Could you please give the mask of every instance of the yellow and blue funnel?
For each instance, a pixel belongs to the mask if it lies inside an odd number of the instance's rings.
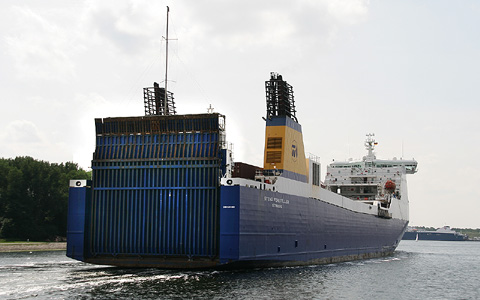
[[[293,96],[293,88],[285,81],[283,81],[282,76],[272,72],[270,81],[266,81],[267,108],[266,129],[265,142],[264,165],[264,170],[276,170],[282,173],[282,176],[299,181],[306,182],[308,173],[305,155],[301,125],[297,122]]]

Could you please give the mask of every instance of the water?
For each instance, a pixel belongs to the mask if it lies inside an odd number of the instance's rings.
[[[90,265],[68,259],[63,251],[39,252],[0,253],[0,299],[212,299],[480,299],[480,242],[403,241],[393,256],[385,258],[318,266],[227,271],[169,271],[153,269],[123,269]]]

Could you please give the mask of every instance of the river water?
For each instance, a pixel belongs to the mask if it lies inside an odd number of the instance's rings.
[[[0,299],[206,299],[480,299],[480,242],[402,241],[393,256],[385,258],[317,266],[227,271],[170,271],[154,269],[123,269],[111,267],[89,265],[67,258],[64,251],[36,252],[0,253]]]

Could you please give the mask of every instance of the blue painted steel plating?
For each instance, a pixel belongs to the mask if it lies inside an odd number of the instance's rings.
[[[218,230],[219,180],[221,176],[220,139],[221,122],[218,114],[164,117],[158,116],[96,120],[96,148],[92,162],[93,176],[93,192],[91,209],[87,214],[88,239],[87,244],[87,257],[108,256],[161,256],[214,257],[218,255]]]
[[[67,247],[66,254],[70,257],[79,260],[84,260],[85,246],[85,229],[87,206],[91,199],[91,188],[87,187],[77,187],[69,189],[68,217],[67,224]]]
[[[220,220],[221,224],[220,259],[221,264],[234,263],[238,265],[252,264],[256,266],[287,265],[297,265],[313,263],[326,263],[334,261],[342,261],[370,257],[376,257],[392,253],[398,245],[409,222],[397,219],[385,219],[372,215],[356,212],[315,199],[241,186],[221,186],[221,205]]]

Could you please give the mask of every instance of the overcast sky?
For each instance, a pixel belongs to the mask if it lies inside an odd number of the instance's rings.
[[[408,0],[404,1],[320,0],[167,1],[1,0],[0,8],[0,157],[28,156],[52,162],[74,161],[84,168],[89,168],[94,146],[94,117],[143,116],[143,88],[164,80],[166,5],[170,6],[170,34],[169,89],[174,92],[178,114],[205,113],[210,103],[217,112],[226,115],[228,141],[234,144],[235,160],[261,166],[263,161],[265,100],[264,84],[272,71],[278,72],[293,86],[298,120],[302,125],[306,151],[320,157],[324,168],[332,160],[360,159],[366,152],[363,145],[366,133],[376,133],[378,158],[415,158],[419,164],[419,173],[408,176],[411,225],[466,227],[480,228],[480,120],[480,1]]]

